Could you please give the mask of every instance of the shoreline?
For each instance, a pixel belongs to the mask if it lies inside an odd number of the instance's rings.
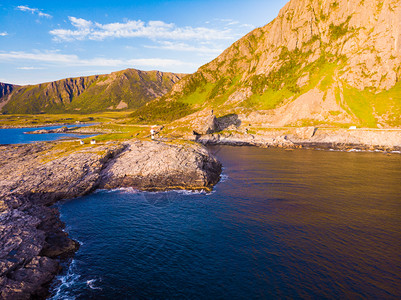
[[[72,199],[91,193],[98,189],[110,189],[126,187],[132,187],[139,190],[198,189],[210,189],[220,180],[221,164],[201,145],[177,143],[166,143],[135,140],[127,142],[109,142],[102,144],[78,146],[76,142],[41,142],[30,144],[0,146],[0,152],[5,159],[0,164],[0,224],[2,231],[0,242],[0,299],[28,299],[33,298],[44,299],[48,296],[50,285],[60,270],[60,261],[73,256],[79,247],[78,242],[71,240],[64,230],[65,225],[60,219],[59,210],[52,205],[62,200]]]
[[[343,129],[322,129],[314,127],[305,127],[303,128],[277,129],[252,133],[246,133],[237,131],[233,132],[223,132],[203,135],[187,136],[187,139],[206,145],[255,146],[265,148],[272,147],[294,149],[299,148],[348,151],[354,150],[367,151],[377,151],[398,153],[401,149],[401,130],[382,130],[378,129],[374,130],[366,129],[349,130]]]
[[[206,146],[213,145],[220,145],[236,147],[247,147],[270,148],[281,148],[287,150],[300,150],[304,149],[306,150],[327,151],[356,152],[375,153],[394,154],[401,154],[401,147],[396,146],[396,147],[389,148],[384,146],[369,146],[362,144],[348,144],[326,143],[301,143],[289,145],[258,144],[238,141],[207,141],[203,140],[198,142]]]

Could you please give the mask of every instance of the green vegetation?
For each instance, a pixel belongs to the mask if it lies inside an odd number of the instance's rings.
[[[146,124],[165,124],[195,112],[195,110],[189,104],[176,101],[168,101],[164,98],[160,98],[162,99],[151,102],[144,106],[138,109],[131,115],[132,119],[129,123]]]
[[[280,68],[271,72],[267,75],[255,75],[250,79],[249,84],[252,88],[253,93],[258,93],[256,94],[262,95],[268,87],[276,92],[284,87],[290,91],[295,94],[299,92],[299,88],[297,84],[297,80],[300,76],[296,74],[301,68],[300,62],[301,62],[311,54],[310,52],[305,52],[305,53],[298,49],[296,49],[293,51],[289,51],[287,47],[282,47],[282,49],[279,57],[279,61],[283,62]]]
[[[131,115],[132,119],[130,123],[143,124],[165,124],[176,120],[200,110],[206,107],[217,108],[227,101],[228,97],[238,88],[239,76],[232,78],[222,78],[215,83],[207,82],[201,75],[187,82],[187,84],[182,92],[177,94],[171,95],[171,99],[166,97],[161,97],[134,111]]]
[[[99,135],[93,138],[95,140],[98,142],[112,141],[119,140],[127,140],[131,139],[136,136],[135,135],[131,133],[112,133],[108,134],[105,134]],[[89,143],[92,138],[84,139],[85,143]]]
[[[387,91],[376,94],[367,90],[361,91],[357,89],[349,87],[344,89],[344,98],[351,111],[360,121],[362,126],[369,127],[376,127],[379,120],[383,118],[386,123],[391,126],[396,127],[401,125],[401,82],[398,82],[394,87]]]
[[[338,25],[330,24],[329,28],[330,32],[330,37],[332,41],[334,41],[340,38],[345,35],[351,31],[349,28],[349,22],[351,18],[351,16],[349,16],[346,21]]]
[[[346,87],[344,90],[344,96],[346,100],[347,104],[351,110],[351,111],[361,122],[361,126],[372,127],[376,127],[376,120],[373,114],[373,110],[369,100],[368,95],[355,89]]]
[[[249,108],[255,108],[264,110],[273,109],[275,108],[285,100],[289,98],[295,94],[291,91],[286,88],[284,88],[278,91],[271,89],[266,90],[262,95],[257,94],[253,94],[243,105]]]
[[[198,87],[197,87],[195,91],[185,96],[180,99],[180,102],[191,105],[201,105],[206,101],[204,100],[208,99],[210,94],[214,92],[215,93],[216,88],[220,87],[218,85],[214,85],[210,83],[208,83],[202,86]]]

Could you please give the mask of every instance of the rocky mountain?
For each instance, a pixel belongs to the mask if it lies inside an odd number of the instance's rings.
[[[1,83],[0,81],[0,110],[6,103],[7,97],[17,86],[11,84]]]
[[[291,0],[282,9],[277,18],[265,26],[254,30],[227,49],[218,57],[175,85],[170,93],[138,110],[133,116],[135,121],[148,120],[171,121],[171,117],[161,114],[167,108],[177,118],[188,116],[186,122],[191,119],[191,114],[212,109],[218,115],[237,114],[243,122],[275,126],[300,126],[313,125],[346,126],[350,124],[371,127],[393,127],[401,125],[401,0]]]
[[[3,101],[2,113],[40,113],[45,112],[49,113],[68,112],[93,112],[118,109],[132,108],[136,108],[155,98],[166,94],[176,82],[183,78],[183,74],[166,73],[155,71],[146,72],[133,69],[128,69],[105,75],[98,75],[86,77],[70,78],[42,84],[17,87],[8,95],[1,95],[0,100],[0,105]]]

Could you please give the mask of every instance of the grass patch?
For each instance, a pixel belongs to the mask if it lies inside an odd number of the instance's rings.
[[[84,139],[85,144],[86,143],[91,143],[89,142],[93,139],[97,142],[113,141],[117,141],[128,140],[133,138],[136,136],[132,133],[112,133],[108,134],[104,134],[96,136],[92,138],[88,138]]]
[[[346,102],[348,106],[355,115],[360,121],[361,125],[367,127],[377,127],[377,121],[373,114],[373,110],[371,104],[372,99],[370,93],[365,91],[360,91],[354,88],[346,87],[344,89],[344,97]]]
[[[285,100],[289,98],[295,93],[285,88],[277,91],[270,89],[266,90],[262,95],[257,94],[253,94],[244,104],[245,107],[266,110],[275,108]]]
[[[179,101],[185,104],[194,105],[201,105],[211,96],[209,96],[212,91],[217,87],[211,83],[208,83],[204,85],[197,88],[194,92],[187,95],[181,98],[180,99]]]

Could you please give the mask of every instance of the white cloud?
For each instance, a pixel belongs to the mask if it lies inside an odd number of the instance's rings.
[[[36,8],[31,8],[27,6],[23,5],[19,5],[21,6],[17,6],[17,10],[23,11],[26,12],[30,12],[30,13],[38,15],[40,17],[44,17],[49,18],[53,17],[50,14],[44,13],[40,10]]]
[[[255,29],[256,27],[254,25],[250,24],[241,24],[240,27],[252,29]]]
[[[81,18],[69,17],[69,19],[74,27],[81,29],[91,28],[90,27],[92,26],[92,22]]]
[[[59,66],[70,67],[74,66],[87,67],[91,66],[100,67],[125,67],[129,66],[136,67],[149,67],[157,69],[168,67],[173,67],[182,66],[195,68],[197,66],[194,64],[172,59],[153,58],[139,59],[131,59],[127,60],[119,59],[110,59],[101,57],[89,59],[82,59],[75,55],[61,54],[54,51],[29,53],[20,51],[14,51],[12,52],[0,52],[0,62],[11,61],[22,61],[39,62],[51,64]],[[19,68],[25,70],[32,69],[30,67]]]
[[[107,38],[132,38],[137,37],[148,38],[153,40],[157,39],[166,40],[231,40],[234,36],[229,28],[222,30],[203,27],[179,27],[172,23],[166,23],[162,21],[150,21],[146,23],[142,21],[127,21],[124,23],[116,23],[102,24],[70,16],[69,19],[74,29],[56,29],[49,32],[53,35],[55,40],[62,41],[85,40],[103,40]]]
[[[19,67],[16,69],[23,70],[40,70],[44,68],[34,67]]]
[[[0,36],[6,36],[9,34],[6,32],[0,32]]]
[[[211,48],[203,46],[194,46],[184,43],[176,43],[168,41],[161,41],[158,46],[145,46],[145,48],[158,49],[189,52],[200,53],[218,54],[221,53],[225,49],[217,48]]]
[[[56,52],[38,52],[30,53],[19,51],[13,51],[9,52],[0,52],[0,61],[24,60],[37,61],[55,63],[53,62],[59,63],[63,62],[64,63],[68,63],[73,61],[78,57],[75,55],[68,55],[60,54]]]

